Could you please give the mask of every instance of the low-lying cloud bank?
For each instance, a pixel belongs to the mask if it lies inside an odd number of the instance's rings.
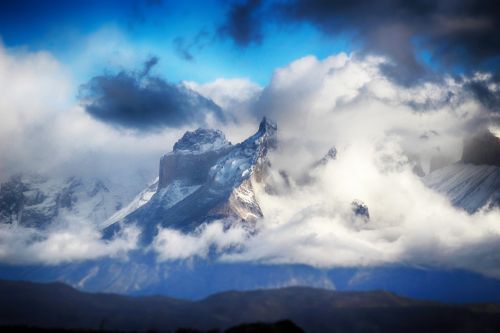
[[[0,262],[17,265],[32,264],[41,264],[54,265],[71,262],[75,262],[106,257],[119,258],[126,261],[128,252],[137,248],[140,231],[135,227],[127,227],[119,234],[110,240],[103,240],[100,231],[88,221],[80,221],[69,218],[67,226],[50,230],[40,230],[14,225],[0,224]]]

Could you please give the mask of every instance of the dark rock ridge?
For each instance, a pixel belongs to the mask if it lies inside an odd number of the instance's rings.
[[[330,148],[324,157],[317,162],[316,162],[315,166],[328,164],[326,163],[330,162],[328,161],[335,160],[337,156],[337,150],[335,147],[331,147],[333,148]]]
[[[266,154],[277,145],[277,125],[265,118],[261,121],[257,132],[239,144],[233,145],[227,141],[223,133],[217,130],[199,129],[193,132],[188,132],[173,146],[173,151],[163,156],[160,161],[159,177],[157,190],[148,202],[125,216],[122,220],[112,224],[105,229],[105,234],[108,238],[124,224],[135,223],[143,229],[142,238],[145,242],[150,242],[156,234],[159,226],[173,228],[186,232],[192,231],[204,223],[218,219],[231,220],[230,225],[240,224],[252,231],[256,219],[263,216],[253,188],[256,183],[263,182],[270,164]]]
[[[150,330],[170,331],[183,327],[205,330],[212,329],[224,329],[238,324],[256,322],[272,323],[287,318],[307,332],[498,332],[500,328],[500,307],[492,304],[449,305],[442,303],[414,300],[383,291],[345,292],[299,287],[238,292],[219,293],[198,301],[186,301],[162,296],[130,297],[113,294],[94,294],[80,292],[62,283],[42,284],[0,280],[0,325],[21,325],[51,328],[145,331]],[[291,328],[287,332],[299,331],[295,325],[287,325]]]
[[[362,218],[366,220],[369,220],[370,218],[368,206],[366,204],[359,200],[354,200],[351,204],[351,208],[353,212],[354,215]]]

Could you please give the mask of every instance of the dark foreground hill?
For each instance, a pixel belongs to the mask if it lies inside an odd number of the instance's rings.
[[[81,292],[62,283],[40,284],[25,282],[0,280],[0,324],[4,329],[19,330],[19,326],[29,327],[91,330],[139,331],[175,331],[182,327],[197,330],[227,330],[232,327],[231,332],[253,332],[264,331],[273,325],[255,324],[233,327],[245,323],[272,323],[288,319],[307,332],[500,332],[500,306],[491,304],[469,305],[450,305],[434,302],[416,301],[383,291],[365,292],[339,292],[328,290],[298,287],[279,289],[220,293],[198,301],[186,301],[161,296],[135,297],[112,294],[94,294]]]

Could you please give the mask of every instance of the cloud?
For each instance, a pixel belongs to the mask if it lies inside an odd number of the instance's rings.
[[[409,87],[398,84],[383,69],[390,60],[381,57],[340,54],[320,60],[312,56],[304,57],[276,70],[269,85],[262,88],[245,79],[223,79],[207,84],[185,82],[182,87],[170,88],[220,103],[222,112],[237,121],[222,126],[237,141],[253,131],[254,120],[266,115],[278,121],[281,147],[270,156],[273,168],[270,176],[280,195],[270,195],[256,185],[257,193],[265,218],[259,222],[259,233],[249,238],[239,229],[224,229],[220,221],[186,235],[174,230],[161,229],[152,247],[158,254],[159,262],[198,256],[205,258],[215,253],[225,261],[255,261],[267,263],[301,263],[322,267],[365,265],[406,264],[470,269],[500,277],[498,252],[500,211],[493,210],[470,215],[451,206],[446,198],[426,188],[412,170],[417,163],[428,173],[433,155],[443,156],[451,162],[460,159],[462,140],[477,127],[488,125],[496,118],[489,108],[469,86],[478,81],[485,96],[496,93],[498,87],[488,74],[480,73],[460,78],[445,76],[440,80],[424,81]],[[186,119],[178,121],[180,126],[152,133],[120,130],[96,119],[69,98],[75,86],[65,68],[47,52],[33,53],[0,48],[0,81],[3,87],[1,105],[0,144],[2,178],[14,171],[52,171],[54,175],[87,174],[100,177],[105,174],[132,181],[124,172],[148,164],[156,173],[157,160],[190,124]],[[59,263],[107,256],[124,257],[128,251],[135,249],[136,231],[131,229],[111,241],[101,240],[99,232],[81,221],[68,220],[68,225],[43,232],[31,229],[2,225],[0,229],[0,260],[13,263]],[[141,98],[155,77],[150,72],[157,60],[151,59],[142,70],[123,74]],[[369,207],[370,221],[361,220],[351,213],[352,200],[361,200]],[[310,167],[333,146],[337,147],[337,160],[311,171]],[[279,182],[281,171],[289,175],[290,188]],[[120,74],[101,76],[113,82]],[[219,127],[220,123],[209,119],[211,127]]]
[[[152,179],[156,176],[158,157],[169,151],[177,139],[187,130],[191,130],[199,124],[188,124],[174,128],[159,129],[151,133],[119,129],[97,120],[82,108],[74,99],[78,86],[69,69],[48,52],[30,52],[23,49],[11,49],[0,46],[0,82],[3,87],[0,103],[0,163],[0,182],[5,182],[11,175],[19,173],[36,173],[62,180],[73,176],[103,179],[118,184],[123,184],[123,179],[127,179],[126,186],[132,194],[136,194]]]
[[[139,229],[133,226],[125,228],[121,233],[110,240],[103,240],[100,232],[94,228],[90,222],[69,218],[68,223],[65,227],[59,227],[46,231],[6,224],[0,224],[0,262],[17,265],[38,264],[56,265],[63,263],[88,260],[103,257],[112,257],[126,259],[128,252],[137,248]]]
[[[484,210],[472,215],[452,206],[446,197],[426,187],[414,170],[418,164],[425,173],[429,173],[433,158],[438,156],[451,163],[460,160],[462,141],[479,127],[491,125],[492,114],[468,88],[469,83],[484,80],[482,73],[460,79],[446,76],[439,81],[424,81],[410,87],[397,83],[382,69],[388,58],[339,54],[320,60],[312,56],[304,57],[276,70],[269,85],[256,97],[251,99],[249,111],[256,118],[265,115],[278,120],[280,147],[269,155],[272,167],[267,180],[275,189],[270,195],[261,184],[253,184],[264,218],[258,222],[258,232],[251,237],[227,239],[231,229],[224,231],[218,226],[218,232],[200,230],[194,234],[166,233],[161,235],[161,241],[173,240],[169,247],[155,247],[163,261],[194,256],[206,257],[211,245],[231,243],[230,251],[221,251],[219,260],[231,262],[258,262],[270,264],[305,264],[323,268],[347,266],[414,265],[439,268],[457,268],[477,271],[491,276],[500,277],[500,258],[497,254],[500,242],[500,209]],[[367,205],[370,216],[368,220],[353,213],[352,203],[356,199]],[[316,167],[311,167],[334,145],[337,149],[337,159]],[[216,97],[219,85],[213,83],[204,93]],[[221,84],[220,94],[225,97],[225,90]],[[283,174],[288,175],[287,182],[281,180]],[[485,85],[489,90],[497,87]]]
[[[217,119],[222,120],[224,116],[220,107],[210,100],[182,86],[172,84],[165,81],[161,78],[150,74],[151,69],[158,62],[157,58],[153,58],[145,62],[144,68],[139,74],[131,72],[122,71],[117,74],[107,74],[94,77],[81,87],[80,97],[86,111],[95,118],[115,126],[142,131],[146,131],[170,127],[176,127],[189,124],[203,124],[210,115]]]
[[[223,124],[219,123],[212,125],[222,129],[231,142],[240,142],[245,139],[255,131],[255,123],[259,121],[258,116],[254,111],[254,107],[256,102],[260,97],[263,87],[262,87],[246,78],[219,78],[214,81],[202,84],[192,81],[184,81],[183,85],[205,97],[211,99],[224,110],[224,113],[228,121]]]
[[[395,78],[402,80],[413,80],[425,74],[427,69],[418,58],[418,49],[428,50],[434,60],[444,65],[482,65],[498,57],[500,46],[496,32],[500,27],[500,13],[498,5],[494,0],[449,0],[440,2],[391,0],[379,2],[353,1],[293,0],[293,1],[275,1],[267,5],[257,1],[234,2],[228,13],[228,18],[222,26],[226,36],[242,46],[260,42],[269,23],[293,26],[298,23],[311,24],[326,35],[334,38],[341,33],[349,33],[355,42],[364,52],[381,54],[390,57],[398,66],[385,68],[392,72]]]
[[[152,249],[158,253],[158,261],[163,262],[161,261],[184,259],[195,257],[206,258],[213,250],[217,254],[230,249],[230,248],[242,243],[247,237],[245,230],[241,228],[232,228],[225,230],[222,222],[215,221],[209,224],[203,225],[194,232],[190,234],[185,234],[174,229],[160,228],[160,229],[151,246]]]
[[[472,79],[466,80],[466,87],[475,95],[477,99],[487,107],[491,111],[496,113],[500,113],[500,73],[497,73],[497,77],[496,77],[490,73],[476,73]]]
[[[244,109],[239,111],[237,109],[242,107],[246,104],[254,102],[260,95],[263,88],[246,78],[236,78],[232,79],[220,78],[208,83],[201,84],[191,81],[182,82],[186,87],[197,92],[201,95],[212,100],[220,106],[227,112],[234,114],[236,112],[244,113]]]
[[[220,36],[230,38],[239,46],[246,46],[253,43],[259,44],[263,37],[261,13],[259,13],[262,2],[261,0],[247,0],[243,1],[234,1],[226,17],[226,21],[219,27],[218,32]]]
[[[473,216],[451,206],[447,199],[424,186],[419,178],[411,171],[411,166],[396,146],[378,151],[369,146],[354,144],[339,153],[338,159],[315,171],[313,182],[307,186],[295,187],[285,195],[271,196],[260,188],[258,195],[265,218],[260,223],[259,233],[242,244],[243,251],[224,255],[222,261],[257,261],[267,263],[301,263],[323,268],[392,265],[410,265],[439,268],[457,268],[473,270],[492,276],[500,277],[498,266],[500,258],[495,252],[500,243],[499,210],[479,212]],[[357,198],[368,206],[370,214],[368,221],[353,214],[350,203]]]

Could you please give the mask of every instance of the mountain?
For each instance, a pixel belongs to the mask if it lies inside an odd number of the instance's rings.
[[[133,223],[142,229],[142,243],[138,249],[127,252],[127,258],[102,258],[53,266],[1,266],[0,271],[3,276],[18,276],[39,281],[64,281],[83,290],[116,292],[131,294],[150,294],[161,293],[194,298],[230,288],[247,290],[252,288],[306,285],[328,288],[333,287],[324,272],[300,265],[290,265],[279,267],[255,265],[219,264],[214,256],[210,255],[206,258],[158,262],[156,253],[150,250],[151,241],[160,227],[168,227],[184,232],[192,232],[214,220],[223,220],[226,228],[236,225],[242,226],[250,233],[255,232],[255,220],[263,215],[253,188],[255,184],[263,181],[270,165],[266,154],[277,145],[277,125],[264,118],[255,134],[242,142],[234,145],[228,142],[221,130],[201,129],[186,132],[173,146],[172,151],[161,158],[158,177],[126,205],[117,211],[111,209],[97,225],[103,228],[104,238],[111,237],[125,225]],[[89,205],[89,211],[98,212],[98,207]],[[86,200],[77,200],[77,204],[84,204]]]
[[[460,302],[475,300],[500,302],[500,280],[472,272],[424,267],[409,267],[402,264],[378,267],[347,267],[326,269],[296,264],[262,264],[258,262],[222,262],[215,246],[209,248],[206,255],[184,259],[159,261],[158,253],[152,250],[151,241],[160,228],[169,228],[197,243],[197,232],[215,220],[222,221],[225,229],[235,225],[244,226],[250,237],[255,231],[255,221],[263,215],[258,197],[254,190],[257,185],[275,196],[282,195],[290,185],[287,173],[272,169],[267,154],[277,145],[277,125],[264,118],[255,134],[238,144],[231,144],[219,130],[201,129],[186,132],[160,160],[157,177],[140,191],[122,190],[130,178],[119,185],[104,179],[78,177],[58,178],[27,176],[15,177],[0,186],[0,208],[1,222],[44,229],[68,218],[80,218],[99,227],[104,234],[103,244],[123,227],[133,224],[142,229],[141,242],[137,249],[127,252],[126,256],[106,257],[55,265],[34,265],[28,266],[0,264],[0,277],[11,279],[26,279],[40,282],[63,281],[81,290],[96,292],[110,292],[134,295],[149,295],[162,294],[195,300],[220,291],[303,286],[342,290],[366,290],[381,289],[394,291],[406,296]],[[431,187],[448,194],[454,203],[473,212],[498,200],[498,167],[494,165],[479,165],[461,162],[435,171],[422,179]],[[373,209],[354,197],[351,206],[353,216],[369,223]],[[337,163],[342,157],[333,146],[325,156],[310,165],[311,170],[322,168],[329,163]],[[313,181],[314,174],[307,174],[299,185]]]
[[[337,292],[329,290],[299,287],[238,292],[233,291],[216,294],[197,301],[187,301],[162,296],[134,297],[109,294],[93,294],[81,292],[61,283],[41,284],[26,282],[0,280],[0,326],[12,325],[80,329],[143,331],[150,330],[166,331],[186,327],[203,330],[214,329],[223,329],[243,323],[260,322],[273,322],[289,319],[308,332],[461,332],[494,332],[500,330],[500,306],[491,304],[447,305],[442,303],[412,300],[384,291],[360,292]]]
[[[436,190],[441,193],[445,194],[455,206],[465,209],[468,213],[473,213],[482,208],[490,208],[500,206],[500,140],[490,132],[486,131],[472,137],[465,142],[461,161],[456,163],[433,171],[423,178],[424,183],[429,187]]]
[[[130,196],[126,186],[122,186],[105,179],[73,176],[71,177],[57,178],[36,174],[17,175],[0,185],[0,222],[9,224],[45,229],[55,223],[62,223],[72,219],[81,219],[97,225],[111,216],[130,200]]]
[[[142,240],[148,244],[155,236],[159,227],[173,228],[185,232],[193,231],[202,224],[219,219],[230,220],[232,225],[238,224],[251,231],[257,218],[262,217],[262,213],[253,189],[254,183],[263,181],[268,165],[267,152],[276,146],[277,138],[277,125],[264,118],[260,124],[257,132],[239,144],[233,145],[227,141],[223,133],[217,130],[201,129],[186,132],[182,138],[174,144],[172,152],[161,157],[158,180],[144,191],[127,207],[109,220],[104,231],[106,236],[110,237],[126,224],[139,222],[142,231]]]

